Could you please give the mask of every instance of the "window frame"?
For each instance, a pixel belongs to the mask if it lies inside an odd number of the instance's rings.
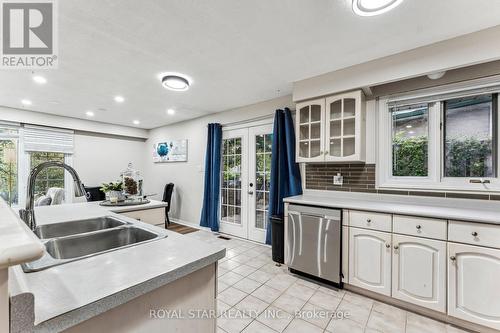
[[[495,158],[496,178],[482,177],[444,177],[444,125],[444,100],[486,94],[500,94],[500,77],[493,77],[485,80],[481,79],[468,82],[421,90],[408,94],[382,97],[378,99],[377,108],[377,150],[377,168],[376,187],[382,189],[407,189],[441,191],[445,190],[450,191],[500,192],[500,117],[498,113],[500,109],[500,96],[496,95],[493,100],[493,133],[494,137],[493,156]],[[429,124],[428,171],[428,177],[414,177],[392,176],[392,165],[393,161],[392,150],[392,122],[391,107],[393,102],[399,102],[399,105],[407,105],[429,103],[428,126]],[[479,183],[470,183],[470,179],[477,180],[488,180],[489,184]]]

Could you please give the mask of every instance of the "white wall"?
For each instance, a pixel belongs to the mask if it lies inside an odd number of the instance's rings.
[[[145,141],[138,139],[97,134],[85,132],[76,132],[74,138],[74,143],[73,166],[86,186],[97,186],[104,182],[114,181],[118,179],[121,172],[126,169],[129,162],[132,162],[135,168],[141,171],[144,170],[145,164],[144,154],[145,146]]]
[[[214,122],[225,124],[238,121],[242,121],[266,115],[273,115],[276,109],[287,107],[294,109],[290,95],[244,107],[218,113],[195,119],[166,126],[151,130],[143,155],[145,160],[145,191],[158,193],[157,199],[161,199],[165,183],[173,182],[175,186],[171,210],[171,216],[189,223],[199,224],[202,205],[204,185],[204,167],[207,131],[207,124]],[[152,147],[155,142],[163,141],[167,139],[188,139],[188,162],[181,162],[156,164],[152,162]]]
[[[299,81],[294,83],[293,92],[293,101],[299,101],[350,90],[402,80],[439,71],[452,69],[500,59],[500,43],[491,42],[497,40],[500,33],[500,25],[491,28],[447,40],[371,61]]]

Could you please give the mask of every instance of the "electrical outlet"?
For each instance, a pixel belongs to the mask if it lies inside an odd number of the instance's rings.
[[[337,173],[337,175],[333,177],[333,184],[336,185],[342,185],[343,183],[343,176],[339,173]]]

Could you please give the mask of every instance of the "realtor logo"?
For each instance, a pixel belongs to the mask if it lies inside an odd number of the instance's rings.
[[[1,2],[2,34],[1,68],[23,69],[56,68],[57,64],[57,56],[56,52],[57,40],[56,28],[57,26],[55,6],[55,2],[51,0],[42,0],[35,2],[23,2],[11,0],[5,0]]]

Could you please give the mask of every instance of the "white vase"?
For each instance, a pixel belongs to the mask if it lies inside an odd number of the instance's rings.
[[[123,201],[124,199],[123,193],[120,191],[108,191],[107,193],[108,199],[111,203],[115,203],[119,201]]]

